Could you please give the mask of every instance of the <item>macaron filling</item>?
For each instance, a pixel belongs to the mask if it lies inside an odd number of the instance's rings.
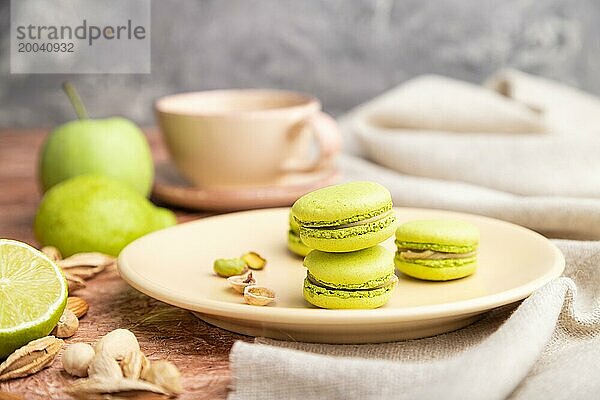
[[[421,265],[427,267],[433,268],[452,267],[459,267],[476,262],[477,251],[475,250],[462,253],[457,253],[427,249],[416,249],[403,247],[399,247],[395,257],[398,261],[403,262]]]
[[[386,218],[393,214],[392,205],[390,204],[383,208],[374,212],[354,216],[350,218],[340,220],[335,222],[329,221],[313,222],[315,221],[306,222],[298,221],[301,226],[308,229],[312,228],[325,229],[337,229],[358,226],[378,221]]]
[[[472,251],[464,253],[454,253],[430,250],[420,250],[405,248],[398,248],[398,253],[401,258],[408,261],[413,260],[435,260],[456,259],[471,258],[476,257],[477,251]]]
[[[422,250],[431,250],[436,252],[445,253],[467,253],[472,252],[477,250],[477,242],[472,245],[452,245],[448,244],[428,243],[424,243],[401,241],[396,240],[395,243],[399,249]]]
[[[399,253],[396,253],[395,260],[400,262],[413,264],[431,268],[458,267],[477,262],[476,261],[476,256],[465,258],[458,258],[436,259],[406,259],[402,257]]]
[[[341,239],[379,231],[395,223],[396,218],[393,212],[389,211],[375,217],[371,217],[367,219],[333,226],[324,226],[302,225],[300,229],[302,235],[310,237],[332,239]]]
[[[345,283],[343,284],[327,282],[318,279],[308,272],[306,279],[314,285],[327,289],[338,290],[367,290],[384,288],[398,281],[398,279],[393,271],[391,273],[383,277],[359,283]]]
[[[354,298],[377,297],[386,293],[393,289],[398,282],[398,278],[394,274],[391,280],[385,284],[379,287],[366,289],[350,289],[332,288],[320,285],[319,283],[313,281],[307,276],[304,283],[304,290],[309,292],[313,296],[318,295],[333,296],[337,298]]]

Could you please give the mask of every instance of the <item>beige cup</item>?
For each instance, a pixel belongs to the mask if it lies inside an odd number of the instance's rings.
[[[171,156],[181,173],[200,187],[223,188],[269,185],[275,184],[291,172],[308,172],[329,166],[341,147],[341,135],[333,118],[321,111],[321,104],[316,98],[293,92],[257,89],[240,90],[220,90],[177,94],[158,99],[155,104],[157,118]],[[318,144],[318,154],[311,156],[314,151],[314,138]]]

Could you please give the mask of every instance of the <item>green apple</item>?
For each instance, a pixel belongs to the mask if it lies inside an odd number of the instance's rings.
[[[154,169],[151,152],[146,139],[139,127],[129,120],[119,117],[100,119],[90,119],[73,87],[66,83],[65,89],[75,108],[80,119],[59,126],[49,135],[42,149],[39,166],[39,174],[42,188],[44,192],[60,182],[76,176],[87,174],[101,174],[126,183],[143,196],[148,196],[152,186]]]

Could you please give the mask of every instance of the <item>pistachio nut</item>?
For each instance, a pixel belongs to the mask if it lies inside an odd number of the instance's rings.
[[[262,258],[258,253],[254,252],[248,252],[241,257],[242,259],[250,269],[256,270],[260,270],[264,268],[267,262],[266,259]]]
[[[232,258],[230,259],[219,259],[215,260],[213,266],[214,272],[218,275],[222,277],[229,277],[244,274],[247,270],[247,266],[245,262],[240,258]]]

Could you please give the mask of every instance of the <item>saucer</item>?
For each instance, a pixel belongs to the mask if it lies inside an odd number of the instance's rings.
[[[179,173],[173,164],[168,161],[156,164],[155,173],[155,181],[153,189],[153,197],[168,204],[191,209],[219,211],[223,212],[275,207],[288,206],[304,194],[321,187],[338,183],[341,178],[341,174],[337,167],[331,167],[309,173],[289,173],[276,184],[265,186],[229,189],[207,189],[195,186]]]

